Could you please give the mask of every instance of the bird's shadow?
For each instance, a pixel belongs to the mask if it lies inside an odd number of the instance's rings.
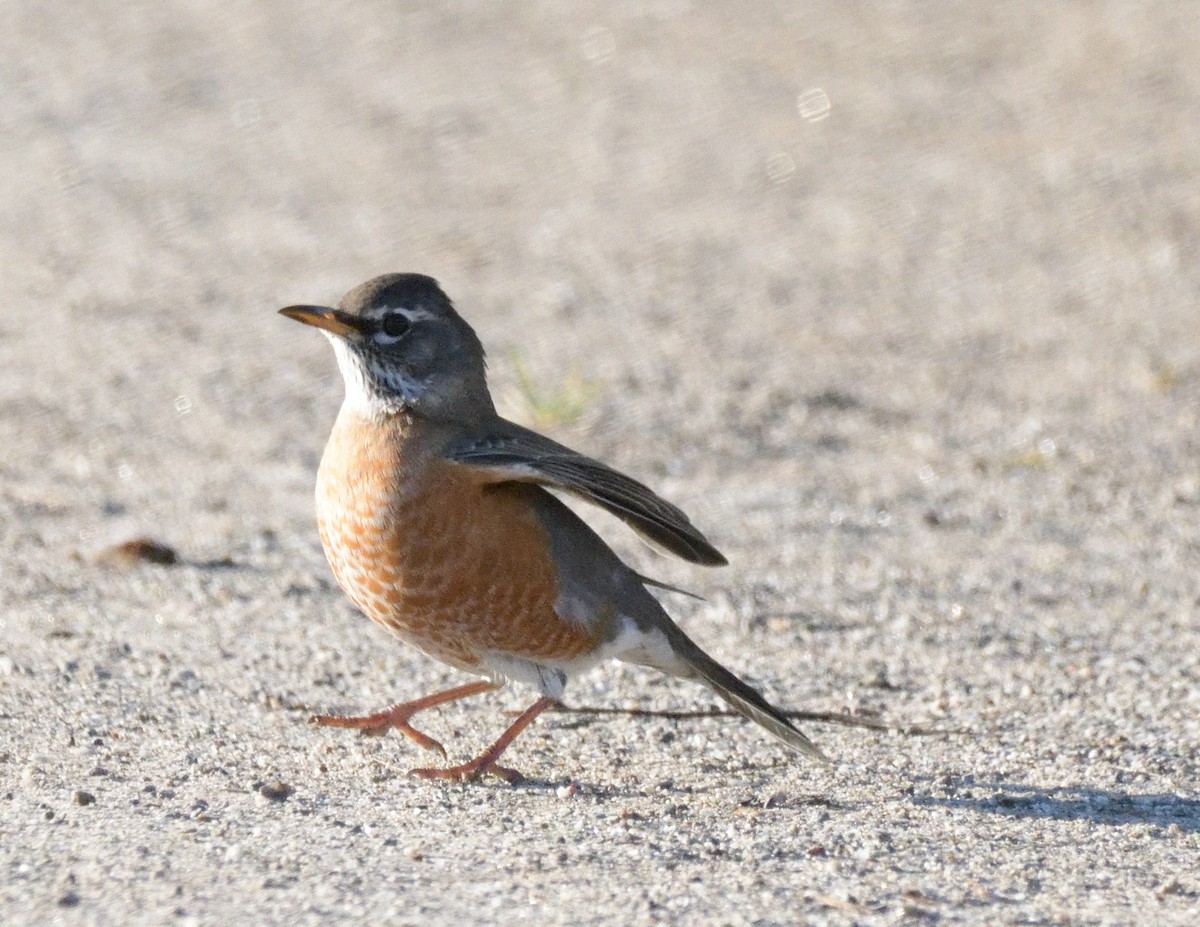
[[[1145,824],[1167,827],[1173,825],[1189,833],[1200,833],[1200,799],[1187,798],[1171,793],[1134,793],[1125,791],[1097,789],[1080,786],[1036,787],[1010,783],[973,782],[961,788],[961,795],[952,786],[945,795],[913,795],[911,801],[918,806],[966,810],[1017,818],[1033,818],[1051,821],[1083,821],[1102,826],[1123,826]]]

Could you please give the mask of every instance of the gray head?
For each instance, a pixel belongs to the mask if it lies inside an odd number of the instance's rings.
[[[335,308],[315,306],[291,306],[279,311],[285,316],[321,329],[333,344],[346,387],[346,401],[369,415],[383,415],[405,411],[434,421],[469,422],[495,411],[486,384],[484,349],[472,328],[459,316],[435,279],[420,274],[389,274],[372,279],[350,290]]]

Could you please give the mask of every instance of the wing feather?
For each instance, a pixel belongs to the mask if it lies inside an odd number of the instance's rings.
[[[660,497],[643,484],[567,447],[505,420],[493,434],[450,447],[444,455],[452,462],[479,469],[495,481],[531,482],[572,493],[611,512],[643,536],[685,560],[703,565],[724,565],[728,561],[691,522],[683,511]]]

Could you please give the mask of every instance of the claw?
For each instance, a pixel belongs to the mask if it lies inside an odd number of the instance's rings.
[[[524,778],[517,770],[499,765],[497,761],[514,739],[539,715],[555,703],[553,699],[542,697],[522,713],[487,750],[474,759],[459,766],[443,768],[418,768],[410,771],[409,775],[426,780],[439,779],[463,782],[476,781],[485,775],[494,775],[513,785]]]

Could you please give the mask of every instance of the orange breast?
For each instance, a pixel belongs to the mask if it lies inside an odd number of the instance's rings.
[[[526,502],[528,488],[513,484],[485,484],[472,478],[470,470],[431,453],[418,425],[399,415],[381,423],[342,410],[322,460],[317,483],[318,526],[326,554],[340,586],[366,615],[435,658],[467,670],[482,670],[481,655],[491,652],[551,663],[580,656],[597,645],[599,637],[584,626],[561,619],[553,610],[560,591],[546,533]]]

